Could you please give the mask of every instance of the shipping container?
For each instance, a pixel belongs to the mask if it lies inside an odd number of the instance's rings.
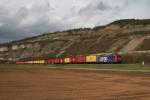
[[[28,64],[28,61],[24,61],[24,64]]]
[[[33,64],[37,64],[37,61],[33,61]]]
[[[86,56],[77,56],[77,63],[85,63],[86,61]]]
[[[48,64],[51,64],[52,63],[52,59],[50,59],[46,60],[47,65]]]
[[[27,61],[27,64],[33,64],[33,61]]]
[[[71,63],[71,62],[70,58],[64,58],[64,63]]]
[[[103,56],[99,58],[99,62],[104,63],[108,63],[108,57],[107,56]]]
[[[37,60],[36,63],[39,64],[40,64],[40,60]]]
[[[55,59],[53,57],[51,60],[52,65],[53,64],[55,63]]]
[[[39,60],[39,64],[44,64],[45,62],[45,60]]]
[[[77,58],[76,57],[72,57],[71,56],[70,61],[72,64],[77,63]]]
[[[55,64],[57,64],[61,61],[60,60],[59,58],[55,58],[54,61]]]
[[[105,55],[97,56],[97,63],[115,63],[116,62],[116,58],[115,58],[114,54],[107,54],[109,55]]]
[[[40,64],[40,60],[37,60],[37,64]]]
[[[59,62],[60,64],[64,63],[64,58],[59,58],[60,61]]]
[[[89,55],[91,56],[86,56],[86,63],[96,63],[96,55]]]
[[[17,61],[16,64],[25,64],[25,62],[21,61]]]
[[[96,55],[96,63],[102,63],[101,59],[102,55]]]
[[[36,64],[36,61],[33,61],[33,64]]]

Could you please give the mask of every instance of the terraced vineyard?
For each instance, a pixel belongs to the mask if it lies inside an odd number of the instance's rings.
[[[123,55],[125,63],[134,63],[141,62],[143,61],[150,62],[150,57],[146,54],[149,54],[150,46],[149,47],[150,35],[150,21],[149,19],[145,20],[136,20],[133,19],[129,20],[121,20],[113,22],[105,26],[96,27],[92,29],[88,28],[82,29],[77,29],[60,32],[49,33],[38,36],[25,39],[8,43],[1,44],[0,47],[0,61],[15,61],[19,59],[45,59],[51,57],[63,57],[79,55],[84,55],[100,53],[120,52]],[[138,54],[138,59],[135,59],[129,62],[128,62],[128,58],[134,58],[135,53],[135,51],[137,56]]]

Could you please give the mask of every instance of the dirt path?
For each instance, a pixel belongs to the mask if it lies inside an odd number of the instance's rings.
[[[122,73],[100,72],[85,71],[75,70],[67,70],[45,69],[38,69],[14,70],[10,70],[2,69],[4,70],[0,70],[0,100],[150,100],[150,79],[149,75],[139,74],[141,75],[126,74]]]
[[[143,37],[139,38],[136,38],[130,41],[123,49],[125,51],[132,51],[137,47],[143,42],[145,38]]]

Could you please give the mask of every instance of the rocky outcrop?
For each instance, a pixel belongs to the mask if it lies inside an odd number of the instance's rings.
[[[0,52],[4,52],[8,51],[8,47],[4,46],[5,47],[0,47]]]

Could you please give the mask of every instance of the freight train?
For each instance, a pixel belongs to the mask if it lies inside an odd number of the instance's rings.
[[[120,63],[122,62],[122,58],[121,55],[117,54],[105,54],[103,55],[90,55],[84,56],[82,55],[73,57],[59,58],[53,58],[38,60],[32,60],[20,61],[22,60],[16,61],[16,64],[85,64],[98,63],[96,64],[101,63],[107,63],[111,64]]]

